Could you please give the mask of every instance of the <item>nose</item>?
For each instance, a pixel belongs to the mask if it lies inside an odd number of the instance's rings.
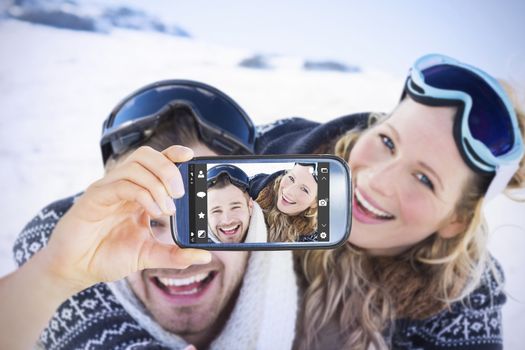
[[[381,195],[387,197],[392,196],[395,192],[397,186],[401,180],[400,163],[393,160],[388,162],[387,162],[376,165],[370,168],[365,175],[366,175],[368,182],[369,188]]]
[[[288,194],[291,195],[292,199],[294,199],[295,200],[300,192],[300,189],[298,184],[293,184],[289,189]]]
[[[224,211],[221,216],[221,224],[223,225],[227,225],[231,223],[232,223],[233,220],[232,219],[229,211]]]

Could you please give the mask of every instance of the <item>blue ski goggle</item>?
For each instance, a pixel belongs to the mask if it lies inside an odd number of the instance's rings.
[[[250,118],[235,101],[222,92],[215,88],[199,82],[186,80],[165,80],[148,85],[131,94],[118,104],[103,123],[102,137],[100,142],[104,164],[110,156],[123,154],[136,144],[151,136],[159,122],[177,108],[183,107],[189,109],[195,117],[202,139],[211,148],[223,154],[254,154],[255,128]]]
[[[249,187],[249,178],[247,174],[242,170],[234,165],[228,164],[222,164],[210,168],[207,172],[207,183],[208,187],[213,186],[216,182],[219,176],[223,174],[227,175],[231,183],[238,187],[242,188],[243,190],[247,190]]]
[[[454,122],[454,137],[464,160],[475,172],[486,174],[493,174],[494,176],[485,197],[491,198],[503,190],[519,167],[519,163],[524,154],[523,142],[516,114],[507,95],[499,83],[486,73],[472,66],[457,61],[447,56],[436,54],[430,54],[419,58],[412,67],[407,78],[402,98],[408,93],[416,101],[427,105],[440,106],[458,106],[458,112]]]

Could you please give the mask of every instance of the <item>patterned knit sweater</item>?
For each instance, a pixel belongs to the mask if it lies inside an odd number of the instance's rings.
[[[153,318],[135,295],[125,280],[109,283],[100,283],[84,290],[68,299],[59,307],[42,333],[38,344],[38,348],[53,349],[183,349],[188,345],[184,339],[163,329]],[[247,266],[235,305],[221,332],[209,345],[208,349],[290,349],[295,335],[294,331],[297,313],[298,293],[293,266],[291,251],[278,252],[251,252]],[[39,212],[37,216],[27,224],[15,242],[13,249],[15,260],[19,267],[46,244],[56,224],[73,204],[76,196],[54,202]]]

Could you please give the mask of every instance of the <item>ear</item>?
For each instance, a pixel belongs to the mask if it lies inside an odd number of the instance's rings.
[[[253,199],[250,197],[248,201],[248,205],[249,211],[250,216],[252,216],[253,210]]]
[[[456,217],[455,217],[447,223],[440,229],[437,232],[439,236],[445,239],[450,239],[463,232],[465,232],[468,226],[464,221]]]

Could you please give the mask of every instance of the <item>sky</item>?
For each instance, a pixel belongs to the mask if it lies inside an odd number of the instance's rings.
[[[525,1],[460,0],[456,1],[412,1],[408,0],[388,1],[373,0],[369,1],[339,0],[318,1],[290,0],[284,1],[274,0],[256,1],[226,0],[217,2],[201,0],[184,1],[178,0],[153,0],[147,1],[132,0],[128,2],[153,11],[162,18],[177,23],[199,39],[219,44],[256,50],[265,53],[295,55],[316,59],[335,59],[373,69],[385,71],[395,75],[404,75],[413,61],[425,53],[440,52],[477,66],[498,77],[525,84],[525,41],[522,36],[525,31]]]

